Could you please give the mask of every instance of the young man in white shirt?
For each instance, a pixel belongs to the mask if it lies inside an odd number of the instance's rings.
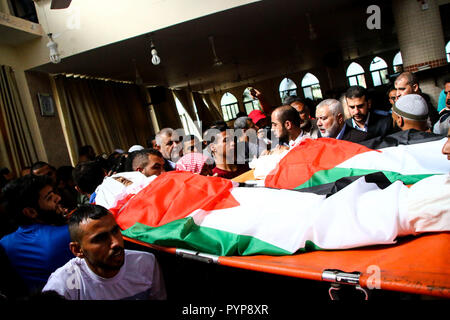
[[[83,205],[69,219],[69,229],[71,237],[70,249],[76,257],[54,272],[50,277],[42,292],[54,291],[68,300],[143,300],[149,299],[160,300],[166,300],[165,286],[158,264],[154,255],[150,253],[130,250],[125,250],[122,235],[113,215],[106,209],[97,205]]]

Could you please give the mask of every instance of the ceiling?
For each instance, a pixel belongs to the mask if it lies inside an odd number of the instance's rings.
[[[4,45],[15,46],[23,44],[33,39],[36,39],[42,36],[44,34],[33,34],[33,33],[9,26],[7,26],[0,24],[0,34],[1,36],[0,41],[0,45]]]
[[[141,77],[146,85],[160,85],[173,88],[179,88],[189,86],[195,91],[205,91],[218,88],[222,89],[324,65],[336,65],[341,61],[398,48],[393,19],[391,1],[323,0],[308,1],[292,0],[265,0],[214,14],[159,30],[65,58],[58,64],[47,63],[32,70],[53,73],[70,73],[135,82],[136,76],[134,61]],[[381,30],[369,30],[365,24],[369,16],[366,12],[368,6],[375,3],[381,7]],[[151,62],[150,47],[150,35],[161,59],[161,64],[155,67]],[[216,54],[224,62],[221,67],[213,67],[214,58],[208,37],[214,35]],[[311,41],[307,13],[317,36]]]
[[[33,39],[36,39],[45,35],[41,25],[3,12],[0,12],[0,45],[13,46],[17,46],[25,43]]]

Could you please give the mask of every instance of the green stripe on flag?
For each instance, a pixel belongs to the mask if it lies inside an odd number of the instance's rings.
[[[291,255],[293,253],[258,239],[251,236],[236,234],[207,227],[203,227],[195,224],[193,219],[189,217],[182,219],[176,220],[158,227],[152,227],[139,223],[121,232],[124,236],[147,243],[169,247],[174,247],[188,249],[221,256],[262,254],[271,255]],[[315,250],[320,249],[311,242],[307,241],[305,248],[300,250],[300,252]]]
[[[397,172],[387,171],[383,171],[371,169],[338,168],[334,168],[327,170],[322,170],[317,172],[307,181],[294,189],[300,189],[312,187],[334,182],[344,177],[359,176],[370,174],[376,172],[380,172],[384,173],[387,178],[392,182],[398,181],[399,180],[408,185],[413,184],[427,177],[434,175],[435,174],[423,174],[407,175],[403,175]]]

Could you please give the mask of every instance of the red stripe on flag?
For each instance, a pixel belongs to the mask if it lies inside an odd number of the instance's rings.
[[[132,226],[137,222],[154,227],[160,226],[178,219],[184,218],[197,209],[201,209],[208,211],[234,207],[239,205],[230,192],[233,186],[230,180],[217,177],[207,177],[187,172],[177,171],[173,171],[162,174],[132,198],[128,202],[116,216],[117,223],[124,230]]]
[[[316,171],[331,169],[343,162],[358,154],[373,150],[359,144],[347,141],[339,140],[331,138],[321,138],[317,139],[305,139],[296,147],[289,152],[279,163],[273,171],[269,173],[265,180],[265,186],[273,188],[293,189],[301,185],[310,179]]]

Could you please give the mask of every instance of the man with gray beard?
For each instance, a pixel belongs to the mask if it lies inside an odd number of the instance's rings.
[[[366,139],[367,133],[362,131],[357,130],[351,127],[346,125],[344,118],[344,112],[341,103],[335,99],[326,99],[317,105],[316,110],[317,127],[319,128],[320,136],[323,137],[333,138],[355,142],[360,142]]]

